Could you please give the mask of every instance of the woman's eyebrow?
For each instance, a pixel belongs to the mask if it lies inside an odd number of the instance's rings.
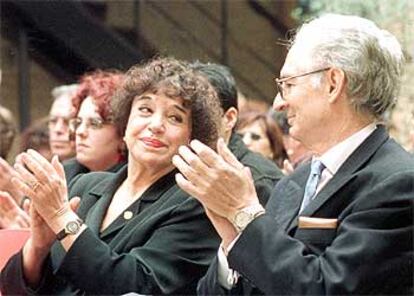
[[[186,114],[188,113],[188,109],[185,108],[180,105],[175,104],[174,106],[173,104],[173,107]]]

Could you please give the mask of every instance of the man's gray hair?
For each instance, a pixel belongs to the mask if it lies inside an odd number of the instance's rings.
[[[390,108],[395,102],[399,92],[404,61],[404,56],[400,45],[396,38],[390,33],[377,27],[372,21],[359,17],[334,14],[326,14],[303,25],[294,38],[293,44],[311,45],[312,66],[321,67],[330,66],[342,69],[345,73],[347,81],[346,90],[347,94],[350,98],[352,106],[359,112],[368,113],[380,119],[386,110]]]
[[[72,84],[70,85],[62,85],[54,88],[51,93],[54,99],[55,100],[63,96],[70,97],[74,96],[78,89],[79,84]]]

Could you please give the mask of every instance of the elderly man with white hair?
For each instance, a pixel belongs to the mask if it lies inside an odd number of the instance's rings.
[[[49,113],[49,123],[50,145],[51,151],[53,155],[58,155],[60,160],[65,160],[75,156],[75,141],[70,137],[69,120],[75,116],[76,111],[72,104],[72,98],[76,93],[78,86],[76,83],[71,85],[64,85],[57,87],[52,90],[52,96],[55,98]]]
[[[373,22],[359,17],[329,14],[304,24],[295,36],[281,72],[281,78],[275,80],[280,91],[274,102],[274,109],[286,111],[292,137],[302,142],[314,155],[309,163],[300,167],[277,184],[265,208],[260,207],[249,170],[238,162],[221,140],[218,144],[217,153],[196,141],[191,141],[190,148],[182,146],[172,161],[181,172],[176,177],[178,185],[202,203],[222,239],[222,244],[217,258],[198,285],[199,295],[236,294],[298,295],[303,294],[325,295],[340,294],[413,294],[413,245],[414,161],[411,155],[392,139],[382,125],[383,115],[394,103],[398,94],[404,58],[400,45],[394,36],[376,26]]]

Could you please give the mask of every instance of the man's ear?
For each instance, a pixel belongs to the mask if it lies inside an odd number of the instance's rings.
[[[336,68],[331,68],[327,73],[326,78],[327,76],[327,84],[329,88],[329,102],[332,103],[334,102],[344,94],[345,90],[346,82],[346,78],[345,73],[343,70]]]
[[[238,111],[236,108],[232,107],[230,107],[224,114],[222,122],[222,128],[225,133],[231,132],[235,126],[237,122],[238,116]]]

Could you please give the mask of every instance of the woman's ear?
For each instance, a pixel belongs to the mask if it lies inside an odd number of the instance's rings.
[[[343,95],[345,90],[346,80],[345,72],[342,70],[338,68],[331,68],[331,69],[327,71],[327,76],[326,74],[329,91],[328,95],[329,97],[329,102],[332,103],[336,101],[337,99]]]

